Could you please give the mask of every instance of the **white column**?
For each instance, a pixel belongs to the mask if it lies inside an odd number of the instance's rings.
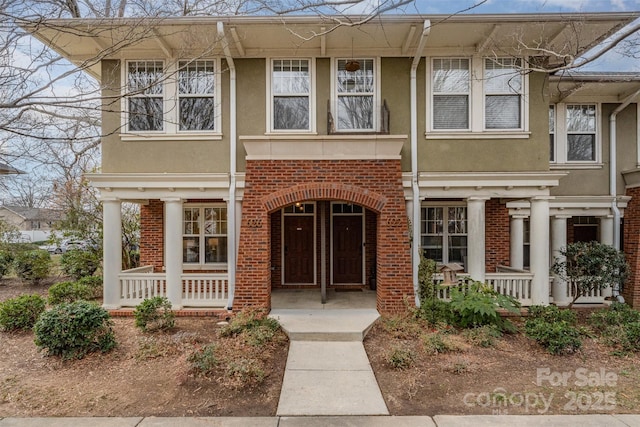
[[[549,221],[549,197],[545,196],[539,196],[531,199],[530,220],[530,270],[534,275],[532,283],[532,300],[534,305],[548,305],[549,303],[549,241],[550,228]]]
[[[552,258],[552,264],[557,259],[562,262],[566,259],[560,253],[561,249],[566,247],[567,243],[566,234],[567,236],[567,219],[569,216],[556,215],[551,220],[551,236],[552,240],[551,244]],[[567,290],[567,284],[565,280],[555,274],[553,280],[553,285],[551,290],[554,302],[554,304],[562,306],[569,304],[570,300]]]
[[[164,261],[167,286],[167,297],[171,303],[174,310],[182,309],[182,296],[183,292],[182,285],[182,220],[183,212],[182,199],[177,198],[164,198],[161,200],[165,202],[165,259]]]
[[[103,307],[106,309],[115,309],[120,308],[120,291],[119,274],[122,268],[122,237],[121,200],[114,198],[102,198],[103,208]]]
[[[489,199],[486,197],[472,197],[467,200],[467,225],[468,237],[467,244],[468,248],[467,257],[467,271],[470,275],[472,279],[483,282],[485,281],[485,201]]]
[[[524,247],[524,216],[512,216],[510,222],[510,267],[522,270],[524,266],[524,257],[523,253]]]
[[[614,217],[612,216],[600,217],[600,242],[607,245],[612,246],[614,245]],[[612,294],[612,287],[608,287],[602,290],[602,295],[605,297],[610,297]]]

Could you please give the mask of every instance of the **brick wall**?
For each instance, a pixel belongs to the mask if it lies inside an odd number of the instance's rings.
[[[315,200],[341,200],[361,205],[377,213],[377,243],[376,247],[377,305],[380,312],[386,313],[399,312],[406,309],[406,301],[413,302],[413,291],[407,217],[405,207],[400,160],[295,161],[260,161],[247,161],[237,271],[234,310],[249,306],[270,308],[271,274],[271,213],[291,203]]]
[[[491,199],[485,202],[485,261],[486,273],[495,272],[498,265],[509,265],[510,251],[510,221],[509,212],[505,203],[501,203],[499,199]]]
[[[622,293],[627,303],[636,308],[640,308],[640,188],[632,188],[626,190],[626,195],[632,197],[625,210],[624,227],[624,245],[623,249],[631,268],[631,275],[624,287]]]
[[[163,213],[164,203],[159,200],[150,200],[147,205],[141,205],[140,210],[140,266],[154,265],[154,272],[161,272],[163,265],[164,247],[163,234]]]

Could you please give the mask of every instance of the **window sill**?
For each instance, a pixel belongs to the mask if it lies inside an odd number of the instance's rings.
[[[487,131],[477,132],[461,131],[457,132],[453,131],[449,132],[427,131],[429,132],[425,132],[425,139],[493,139],[529,139],[531,132],[525,131],[507,131],[503,132]]]
[[[313,131],[304,131],[300,130],[298,131],[273,131],[265,132],[264,136],[317,136],[318,134],[317,132]]]
[[[174,133],[170,134],[164,133],[140,133],[136,134],[130,133],[122,133],[120,136],[121,141],[147,141],[151,140],[168,141],[203,141],[222,140],[223,135],[220,133]]]
[[[571,169],[576,170],[587,170],[602,169],[604,165],[601,163],[551,163],[550,166],[550,170],[567,170]]]

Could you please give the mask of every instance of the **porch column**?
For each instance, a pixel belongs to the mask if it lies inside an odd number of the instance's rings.
[[[522,270],[524,265],[524,257],[523,253],[524,247],[524,216],[512,216],[510,222],[510,267]]]
[[[532,282],[532,301],[534,305],[549,305],[549,237],[550,226],[549,221],[549,196],[538,196],[531,199],[530,220],[530,270],[534,275]]]
[[[119,274],[122,268],[122,242],[121,231],[122,227],[121,212],[121,200],[114,198],[103,198],[103,273],[103,307],[106,309],[117,309],[121,307],[120,300],[120,293]]]
[[[551,243],[552,257],[551,261],[552,263],[557,259],[564,262],[565,258],[560,254],[561,249],[566,247],[567,243],[567,218],[571,217],[567,215],[555,215],[551,221],[551,235],[552,241]],[[570,301],[567,290],[567,282],[556,274],[553,278],[552,295],[554,304],[562,306],[568,305]]]
[[[468,249],[467,254],[467,271],[473,279],[484,283],[486,270],[485,263],[485,203],[488,197],[472,197],[467,199],[467,224],[468,238],[467,245]]]
[[[183,212],[182,199],[176,197],[160,199],[165,202],[165,268],[167,288],[167,297],[171,303],[174,310],[182,309],[182,296],[183,292],[182,285],[182,230]]]
[[[600,217],[600,242],[607,245],[612,246],[614,245],[614,220],[613,216],[607,216],[603,217]],[[612,295],[612,287],[607,287],[602,290],[602,296],[606,298]]]

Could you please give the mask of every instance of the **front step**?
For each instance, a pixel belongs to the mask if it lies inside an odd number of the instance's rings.
[[[291,341],[333,341],[337,342],[354,341],[362,342],[368,331],[379,317],[379,313],[375,309],[315,310],[293,309],[275,309],[268,316],[277,320]]]

